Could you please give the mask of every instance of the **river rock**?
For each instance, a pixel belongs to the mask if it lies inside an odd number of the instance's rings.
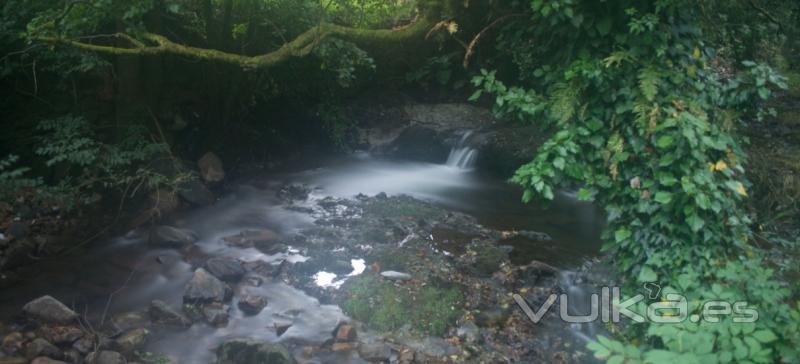
[[[225,172],[223,168],[223,164],[220,158],[212,152],[208,152],[199,159],[198,164],[201,176],[203,180],[210,183],[214,183],[223,181],[225,177]]]
[[[267,304],[267,300],[264,296],[250,295],[246,295],[240,298],[238,303],[238,307],[247,315],[256,315],[262,311]]]
[[[26,304],[23,308],[23,312],[29,316],[47,323],[69,323],[75,320],[78,316],[75,312],[59,301],[48,295],[36,299]]]
[[[207,271],[222,281],[231,282],[238,282],[245,275],[245,270],[239,261],[230,257],[215,257],[217,258],[212,258],[207,261],[204,266]]]
[[[187,316],[160,300],[153,300],[149,308],[149,314],[154,323],[170,326],[175,326],[185,328],[192,326],[192,321]]]
[[[66,362],[58,360],[55,360],[48,357],[38,357],[33,359],[30,363],[31,364],[67,364]],[[2,359],[0,359],[0,364],[2,361]]]
[[[228,301],[232,295],[232,289],[225,283],[221,281],[202,268],[196,269],[192,278],[185,288],[183,299],[183,303],[188,304],[222,302]]]
[[[350,342],[336,342],[331,346],[331,350],[334,352],[344,352],[351,351],[355,349],[355,344]]]
[[[480,338],[480,330],[474,322],[470,321],[466,321],[460,325],[457,329],[457,333],[458,337],[462,339],[468,343],[472,343],[477,342]]]
[[[149,242],[152,246],[166,248],[176,248],[178,249],[183,248],[195,242],[197,239],[196,235],[192,232],[185,230],[169,226],[156,226],[150,230]]]
[[[298,183],[291,183],[280,188],[276,194],[278,198],[287,202],[302,201],[306,200],[309,197],[311,190],[308,186]]]
[[[94,340],[90,337],[83,337],[73,343],[72,348],[78,352],[85,355],[91,352],[94,348]]]
[[[349,342],[354,341],[357,337],[357,330],[352,324],[343,323],[338,325],[334,332],[334,338],[336,342]]]
[[[115,340],[118,347],[122,352],[131,353],[140,348],[145,344],[150,333],[147,329],[139,328],[130,331],[122,335]]]
[[[53,358],[60,358],[62,353],[56,346],[46,340],[42,338],[36,338],[26,344],[24,350],[26,358],[32,359],[38,357],[43,356]]]
[[[150,324],[150,320],[148,312],[141,312],[135,311],[133,312],[128,312],[119,314],[112,317],[112,321],[116,328],[120,330],[124,331],[147,326]]]
[[[2,351],[8,354],[15,354],[20,352],[23,346],[25,339],[21,332],[13,332],[3,337],[0,347]]]
[[[290,364],[295,362],[290,353],[285,346],[275,343],[265,343],[247,339],[234,339],[225,342],[217,349],[218,363],[223,364],[245,364],[258,363],[281,364]]]
[[[381,276],[387,279],[399,281],[404,281],[412,279],[412,276],[406,273],[399,272],[395,271],[385,271],[380,273]]]
[[[278,235],[273,231],[266,229],[261,229],[259,230],[246,230],[236,235],[223,238],[223,240],[227,245],[240,248],[251,248],[257,246],[267,246],[276,243],[278,239]]]
[[[223,327],[227,325],[229,321],[229,314],[230,306],[224,304],[218,303],[210,303],[212,304],[207,304],[202,307],[203,316],[208,323],[214,326],[219,327]]]
[[[57,345],[63,345],[65,344],[70,345],[74,342],[82,337],[84,333],[81,329],[71,326],[54,326],[50,327],[42,327],[41,332],[42,336],[51,342]]]
[[[114,351],[102,350],[104,351],[94,352],[89,354],[86,358],[86,363],[97,364],[126,364],[127,362],[123,356],[119,353]]]
[[[365,344],[360,344],[358,350],[361,357],[365,360],[372,362],[386,362],[390,360],[392,352],[390,347],[386,344],[381,342]]]
[[[192,180],[187,182],[180,187],[178,194],[181,198],[193,205],[198,206],[205,206],[213,204],[215,202],[216,198],[213,192],[201,182],[197,180]]]

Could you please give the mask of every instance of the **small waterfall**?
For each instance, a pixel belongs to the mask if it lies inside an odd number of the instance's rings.
[[[583,278],[577,272],[569,271],[562,271],[559,275],[559,283],[563,291],[568,297],[568,308],[567,310],[570,315],[589,315],[593,308],[591,298],[594,288],[583,282]],[[584,341],[588,338],[593,341],[593,337],[597,335],[597,322],[589,322],[587,323],[574,323],[570,324],[571,332],[579,339]],[[596,310],[600,307],[593,307]]]
[[[478,151],[467,144],[473,132],[469,131],[464,134],[460,140],[450,151],[446,164],[447,166],[454,167],[461,169],[471,169],[474,165],[478,155]]]

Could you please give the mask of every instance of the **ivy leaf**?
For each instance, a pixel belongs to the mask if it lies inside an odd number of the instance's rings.
[[[687,220],[687,222],[693,232],[697,232],[704,227],[705,223],[705,221],[701,218],[695,214],[690,216]]]
[[[615,240],[618,244],[619,243],[629,238],[632,234],[630,230],[622,228],[624,229],[615,230]]]

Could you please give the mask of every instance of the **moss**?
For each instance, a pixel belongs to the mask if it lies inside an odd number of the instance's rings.
[[[507,257],[507,251],[503,248],[491,245],[486,245],[477,247],[474,250],[476,254],[476,258],[475,267],[480,274],[489,275],[498,270],[501,264]]]
[[[346,313],[352,317],[365,323],[372,328],[381,331],[394,331],[407,324],[418,333],[437,336],[443,335],[450,326],[462,315],[463,295],[457,287],[437,287],[431,286],[419,287],[407,285],[398,286],[374,276],[365,276],[351,279],[345,287],[348,292],[349,296],[342,305]]]
[[[429,219],[441,215],[441,211],[430,205],[407,196],[400,196],[383,199],[376,199],[369,202],[364,209],[365,213],[376,217],[393,219],[400,218]]]

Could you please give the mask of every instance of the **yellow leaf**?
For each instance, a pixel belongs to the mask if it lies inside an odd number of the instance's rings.
[[[699,48],[697,47],[695,47],[693,53],[693,57],[696,59],[700,59],[701,57],[701,52]]]
[[[741,182],[737,182],[737,191],[740,195],[744,196],[748,196],[748,195],[742,183]]]
[[[451,22],[447,25],[447,29],[450,34],[454,34],[454,33],[458,32],[459,27],[457,23],[455,22]]]
[[[720,171],[724,170],[728,168],[727,164],[722,160],[720,160],[715,164],[714,168],[716,171]]]
[[[713,163],[707,163],[709,171],[713,172],[715,169],[715,164]]]

